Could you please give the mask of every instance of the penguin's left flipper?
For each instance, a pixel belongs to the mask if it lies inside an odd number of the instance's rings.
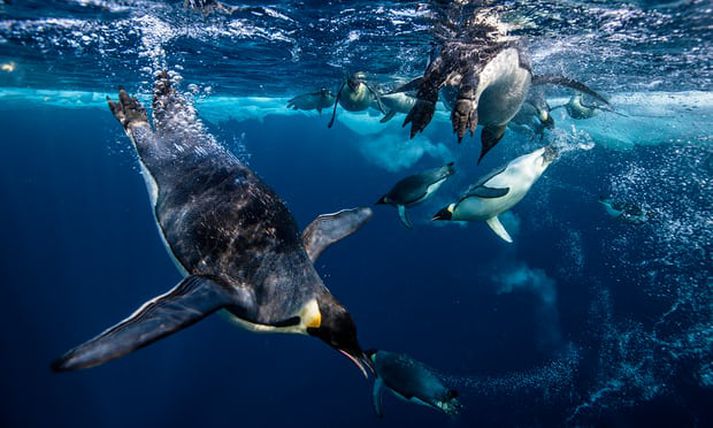
[[[383,403],[382,405],[383,389],[384,387],[382,379],[377,377],[375,380],[373,387],[372,396],[373,404],[376,415],[380,418],[384,417],[383,416]]]
[[[305,228],[302,235],[302,239],[304,247],[311,261],[314,262],[328,246],[352,234],[362,227],[371,218],[373,213],[371,209],[367,207],[358,207],[360,208],[347,209],[339,211],[335,213],[320,215]]]
[[[504,227],[500,221],[497,216],[494,216],[485,221],[488,225],[500,238],[509,243],[512,243],[513,241],[509,234]]]
[[[129,317],[90,340],[71,350],[52,363],[52,370],[57,371],[69,371],[97,366],[125,355],[195,323],[219,309],[229,306],[241,306],[239,293],[209,277],[192,275],[185,278],[172,290],[145,303]]]
[[[328,124],[328,128],[332,127],[336,118],[337,107],[338,107],[341,96],[342,91],[346,83],[347,82],[343,82],[339,88],[337,92],[333,109],[333,112],[330,120]]]
[[[406,207],[403,205],[399,205],[397,206],[399,217],[402,223],[406,228],[410,229],[413,227],[409,219],[406,211]]]
[[[571,88],[583,93],[587,94],[608,105],[609,105],[609,101],[604,97],[584,84],[573,79],[560,75],[541,75],[537,76],[533,76],[531,84],[534,86],[546,84],[552,84]]]

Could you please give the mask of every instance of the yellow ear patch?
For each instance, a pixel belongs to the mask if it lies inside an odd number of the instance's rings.
[[[303,308],[301,312],[300,316],[302,323],[305,328],[318,328],[321,326],[321,322],[322,318],[316,298],[308,302]]]

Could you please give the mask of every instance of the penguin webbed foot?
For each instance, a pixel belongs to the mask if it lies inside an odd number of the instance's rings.
[[[410,123],[412,124],[410,132],[410,138],[414,138],[416,134],[422,132],[431,121],[435,111],[435,103],[424,99],[418,99],[406,117],[402,125],[404,127]]]
[[[467,99],[458,99],[451,113],[451,120],[453,128],[453,132],[457,135],[458,143],[461,143],[467,129],[472,137],[477,126],[478,117],[477,116],[477,109],[474,101]]]
[[[146,111],[142,104],[137,99],[130,96],[123,87],[119,87],[119,100],[115,103],[108,95],[106,98],[110,109],[115,118],[120,122],[126,131],[132,123],[147,123],[147,118]]]

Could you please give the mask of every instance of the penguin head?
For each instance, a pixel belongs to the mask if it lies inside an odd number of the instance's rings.
[[[546,110],[540,110],[539,114],[539,118],[541,125],[548,129],[553,129],[555,125],[554,120],[550,113]]]
[[[388,195],[384,195],[378,200],[377,200],[375,204],[389,204],[391,201]]]
[[[441,220],[451,220],[452,218],[453,213],[455,209],[455,203],[453,203],[440,210],[432,217],[432,221]]]
[[[366,81],[366,73],[359,71],[360,72],[355,72],[347,81],[348,86],[353,90],[351,91],[356,91],[359,87],[361,85],[365,83]]]
[[[356,326],[349,312],[342,306],[330,295],[323,299],[320,299],[319,303],[321,318],[319,325],[314,327],[307,327],[307,333],[320,339],[352,361],[360,370],[365,377],[369,378],[369,373],[373,373],[373,369],[371,361],[362,349],[358,341],[357,336]]]

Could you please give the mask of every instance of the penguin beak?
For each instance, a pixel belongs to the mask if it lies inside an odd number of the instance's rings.
[[[388,203],[387,198],[387,196],[384,196],[382,197],[374,203],[377,204],[386,204]]]
[[[452,216],[452,212],[449,206],[440,210],[432,217],[432,221],[441,220],[451,220]]]
[[[374,370],[371,361],[366,354],[360,351],[354,355],[347,351],[342,349],[338,349],[338,351],[354,363],[364,376],[367,380],[369,378],[369,374],[374,374]]]

